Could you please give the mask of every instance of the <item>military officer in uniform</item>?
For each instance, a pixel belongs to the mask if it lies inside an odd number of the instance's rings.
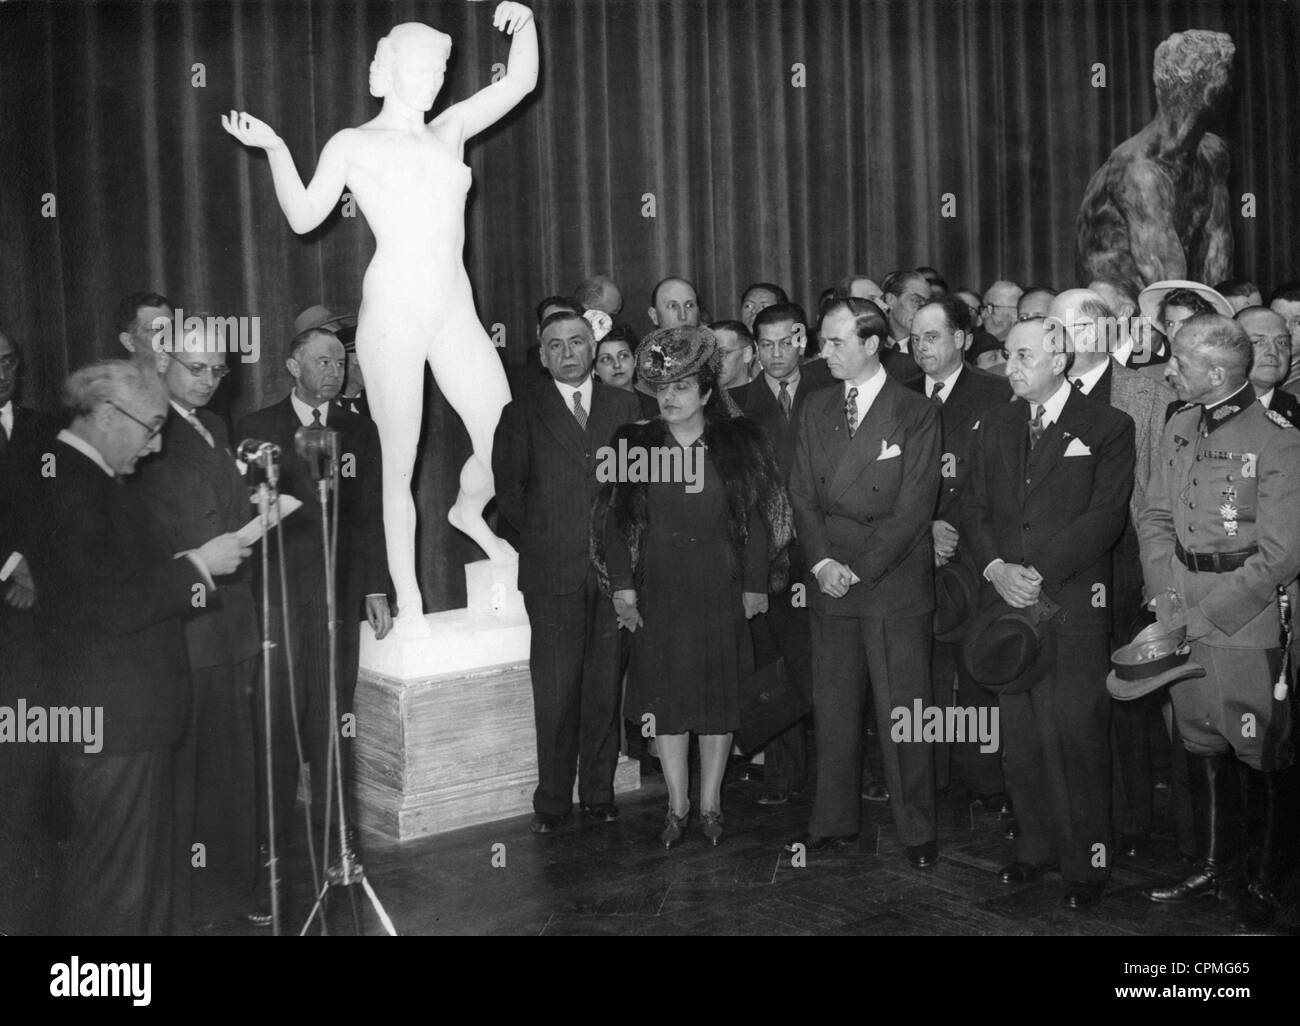
[[[1185,404],[1168,422],[1138,525],[1146,592],[1162,624],[1186,628],[1192,659],[1207,669],[1205,678],[1182,680],[1171,689],[1174,712],[1189,759],[1200,857],[1187,878],[1146,892],[1154,902],[1177,902],[1208,893],[1220,893],[1236,881],[1241,869],[1236,758],[1250,768],[1257,805],[1249,818],[1258,831],[1245,908],[1248,915],[1272,916],[1281,850],[1278,833],[1284,822],[1282,775],[1292,764],[1289,704],[1274,695],[1282,660],[1278,590],[1294,581],[1300,569],[1300,435],[1284,416],[1259,404],[1248,380],[1253,344],[1242,326],[1220,314],[1199,314],[1188,320],[1175,338],[1167,375]]]

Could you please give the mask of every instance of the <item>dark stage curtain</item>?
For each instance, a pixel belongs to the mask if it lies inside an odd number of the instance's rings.
[[[1294,165],[1300,145],[1296,7],[1278,2],[692,2],[540,0],[536,5],[543,68],[538,92],[466,151],[476,182],[469,205],[466,260],[484,325],[504,325],[505,361],[517,368],[534,336],[533,304],[595,272],[609,272],[625,290],[625,319],[644,331],[649,286],[669,272],[692,278],[713,317],[735,316],[745,282],[772,279],[810,307],[824,286],[853,270],[879,277],[895,266],[936,265],[952,285],[982,287],[998,276],[1065,286],[1073,281],[1073,218],[1092,170],[1153,115],[1152,51],[1173,30],[1206,27],[1230,32],[1238,49],[1235,91],[1216,127],[1232,148],[1231,194],[1257,197],[1253,220],[1234,209],[1238,272],[1267,284],[1300,274]],[[376,114],[366,75],[376,42],[397,21],[426,20],[456,41],[442,105],[486,85],[509,42],[491,27],[492,3],[386,2],[0,5],[0,320],[27,350],[26,399],[49,408],[66,371],[93,357],[118,353],[111,322],[114,302],[131,289],[159,289],[186,309],[261,317],[261,360],[240,366],[226,400],[235,415],[283,396],[291,383],[282,363],[293,314],[314,302],[355,310],[373,244],[361,217],[336,216],[306,238],[295,237],[280,212],[263,155],[247,152],[220,129],[219,114],[234,108],[254,112],[284,136],[305,179],[330,135]],[[469,441],[439,395],[432,391],[417,496],[422,515],[420,573],[429,609],[464,604],[461,565],[478,551],[443,523]],[[42,216],[44,195],[53,193],[58,216]],[[957,216],[940,216],[945,194],[952,194]],[[1093,87],[1095,64],[1105,65],[1105,88]]]

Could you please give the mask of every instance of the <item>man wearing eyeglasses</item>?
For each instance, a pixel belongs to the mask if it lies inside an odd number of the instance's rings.
[[[193,691],[189,732],[177,756],[177,922],[183,930],[191,913],[195,926],[244,914],[254,884],[254,751],[251,697],[261,639],[247,567],[223,579],[183,618]],[[162,453],[142,465],[135,482],[146,505],[165,526],[176,551],[193,548],[223,533],[237,531],[253,516],[247,488],[236,463],[224,423],[206,408],[227,374],[226,340],[215,317],[197,314],[204,328],[184,336],[173,353],[157,353],[157,367],[169,394],[171,412],[161,434]],[[189,856],[192,844],[204,845],[204,866],[192,867]]]
[[[1018,305],[1023,291],[1014,281],[1000,280],[993,283],[984,293],[982,310],[984,330],[1000,341],[1004,343],[1012,326],[1017,323]]]
[[[890,339],[881,349],[881,362],[887,373],[902,383],[907,384],[922,377],[923,373],[910,351],[910,335],[912,321],[918,309],[931,299],[930,287],[924,275],[915,271],[895,271],[888,275],[882,284],[883,296],[881,304],[888,317]]]
[[[143,459],[159,452],[169,407],[166,390],[155,371],[143,371],[135,361],[104,360],[77,371],[64,384],[64,403],[71,421],[52,447],[52,473],[40,479],[38,515],[42,530],[31,560],[41,605],[50,704],[102,709],[102,729],[93,745],[64,745],[57,758],[68,812],[69,861],[61,897],[59,928],[67,934],[166,934],[173,930],[173,887],[176,875],[176,753],[187,732],[192,689],[182,618],[216,592],[215,579],[234,573],[249,552],[232,533],[219,534],[180,554],[162,523],[149,510],[139,489],[123,484]]]
[[[151,292],[134,292],[128,294],[119,302],[115,316],[118,342],[127,353],[127,358],[135,362],[145,371],[154,371],[157,348],[154,343],[166,326],[174,317],[173,305],[164,295]]]

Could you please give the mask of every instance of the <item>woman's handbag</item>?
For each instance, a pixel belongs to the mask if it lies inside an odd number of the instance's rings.
[[[783,658],[778,658],[739,682],[739,696],[741,711],[741,729],[734,735],[734,741],[742,750],[749,752],[759,749],[770,739],[793,725],[810,711],[789,679]]]

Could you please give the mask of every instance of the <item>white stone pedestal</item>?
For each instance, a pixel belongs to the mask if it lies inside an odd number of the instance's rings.
[[[434,636],[415,642],[390,637],[377,642],[367,624],[362,626],[361,671],[353,705],[357,716],[356,761],[357,811],[361,826],[402,841],[531,812],[537,773],[532,694],[528,668],[530,631],[516,580],[517,564],[501,565],[484,560],[466,565],[469,608],[425,616]],[[639,788],[639,764],[620,757],[615,778],[615,794]]]

